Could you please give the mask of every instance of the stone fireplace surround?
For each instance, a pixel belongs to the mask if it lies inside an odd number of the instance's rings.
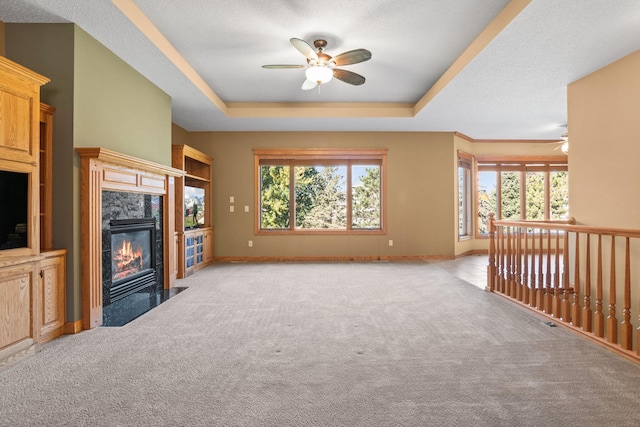
[[[134,298],[128,295],[134,291],[145,293],[150,297],[164,290],[164,273],[162,219],[162,213],[163,197],[158,195],[102,190],[102,255],[103,325],[111,324],[109,317],[119,316],[119,313],[113,313],[113,309],[106,311],[106,307],[122,298]],[[148,249],[155,259],[150,260],[150,266],[153,271],[138,279],[133,281],[124,280],[125,284],[120,287],[139,282],[138,286],[133,286],[121,296],[113,294],[114,286],[118,281],[112,275],[112,265],[114,253],[116,249],[112,247],[112,238],[119,222],[129,223],[126,228],[143,228],[150,231],[149,236],[155,241],[146,243],[152,245]]]
[[[82,306],[83,329],[90,329],[103,324],[103,269],[105,269],[103,257],[103,224],[105,219],[103,209],[103,193],[108,192],[128,193],[125,197],[140,200],[157,198],[157,216],[160,232],[155,235],[163,241],[162,248],[157,254],[156,264],[162,265],[161,275],[164,290],[174,286],[176,275],[175,217],[175,177],[184,176],[184,171],[102,148],[77,148],[81,163],[81,236],[82,240],[81,267]],[[113,215],[113,209],[107,208],[107,215]],[[143,203],[142,211],[146,210]]]

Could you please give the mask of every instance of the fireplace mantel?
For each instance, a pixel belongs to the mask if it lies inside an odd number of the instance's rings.
[[[102,203],[101,198],[103,190],[110,190],[159,195],[163,195],[163,239],[165,243],[163,251],[163,260],[165,267],[164,279],[165,287],[172,287],[175,281],[175,271],[171,266],[175,265],[175,245],[169,243],[174,241],[175,223],[175,177],[184,176],[184,171],[103,148],[76,148],[81,160],[81,237],[82,241],[81,268],[82,306],[83,329],[89,329],[102,325]]]

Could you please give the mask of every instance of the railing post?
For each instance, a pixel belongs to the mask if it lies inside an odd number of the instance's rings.
[[[571,321],[571,309],[569,297],[570,285],[570,270],[569,266],[570,262],[569,249],[569,231],[564,231],[563,250],[563,275],[562,273],[563,285],[562,298],[560,310],[560,318],[564,321],[568,323]]]
[[[581,318],[580,295],[580,248],[579,250],[580,243],[579,234],[577,231],[575,234],[575,257],[574,268],[573,301],[571,315],[571,322],[573,326],[577,327],[581,327]],[[565,248],[565,256],[567,255],[567,251]]]
[[[594,318],[594,333],[597,337],[602,338],[604,337],[604,324],[603,301],[603,274],[602,251],[602,235],[598,234],[597,264],[596,300]]]
[[[618,329],[616,314],[616,276],[615,271],[616,267],[615,256],[615,236],[611,236],[611,250],[610,273],[609,300],[609,314],[607,317],[607,340],[611,343],[617,343],[618,339],[617,335]]]
[[[494,292],[496,285],[496,276],[495,253],[495,214],[490,212],[489,217],[489,262],[487,268],[487,287],[485,288],[487,291]]]
[[[625,273],[624,290],[623,313],[623,320],[621,326],[621,346],[627,350],[632,350],[632,326],[630,322],[631,318],[631,299],[630,260],[630,241],[629,237],[626,237],[625,258]]]
[[[592,332],[592,316],[593,316],[591,304],[591,264],[590,241],[591,241],[590,234],[586,233],[586,252],[585,259],[586,257],[585,274],[585,291],[583,312],[582,325],[583,329],[588,332]]]

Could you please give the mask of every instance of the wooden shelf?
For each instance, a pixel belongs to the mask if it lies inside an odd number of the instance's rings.
[[[175,214],[178,256],[177,278],[182,278],[187,276],[211,263],[213,259],[213,243],[214,239],[212,221],[212,166],[213,158],[187,145],[172,145],[172,166],[185,172],[184,176],[176,179],[175,192]],[[185,197],[184,189],[185,185],[204,189],[205,193],[204,222],[199,228],[184,230],[185,213],[184,201]]]

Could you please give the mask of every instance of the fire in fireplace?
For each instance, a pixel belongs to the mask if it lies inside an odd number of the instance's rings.
[[[105,303],[112,303],[133,293],[152,286],[156,284],[155,258],[155,233],[156,225],[154,219],[126,219],[122,220],[112,220],[110,224],[111,240],[111,285]]]
[[[151,268],[151,261],[150,257],[151,253],[148,230],[127,232],[116,234],[112,234],[112,281],[118,281]]]

